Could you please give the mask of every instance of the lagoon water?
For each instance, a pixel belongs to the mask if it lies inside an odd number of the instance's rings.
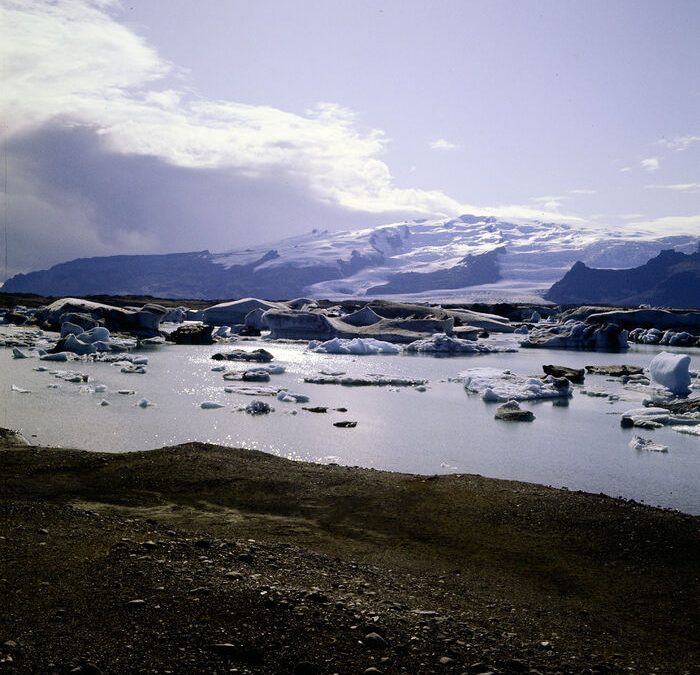
[[[31,359],[14,360],[9,349],[0,350],[0,425],[20,430],[31,442],[42,445],[108,451],[144,450],[193,440],[261,450],[289,458],[418,473],[472,473],[621,496],[700,515],[700,437],[684,435],[667,428],[652,431],[620,428],[619,413],[640,405],[645,394],[629,390],[603,376],[587,375],[585,385],[577,385],[568,407],[555,406],[551,401],[523,403],[537,415],[533,423],[508,423],[494,420],[495,406],[465,391],[461,383],[447,381],[466,369],[479,366],[506,368],[520,374],[540,375],[546,362],[578,368],[588,364],[630,364],[647,366],[660,347],[633,346],[623,354],[538,350],[438,358],[431,356],[341,356],[308,353],[304,344],[257,341],[237,341],[236,347],[265,347],[287,371],[272,377],[270,385],[309,395],[309,406],[346,407],[348,412],[310,413],[298,405],[265,398],[275,409],[270,415],[252,416],[236,410],[253,398],[224,392],[223,374],[210,369],[225,362],[228,370],[244,369],[243,363],[211,361],[212,353],[233,348],[226,345],[205,346],[170,346],[143,352],[150,359],[146,375],[126,374],[108,363],[49,363]],[[379,374],[430,380],[426,390],[305,384],[302,378],[322,370],[344,371],[349,375]],[[90,375],[90,386],[105,384],[107,393],[92,393],[84,386],[65,382],[48,373],[32,370],[40,364],[52,369],[73,370]],[[635,434],[668,446],[669,453],[632,450],[628,444]],[[618,394],[622,399],[614,402],[581,394],[582,387]],[[692,370],[700,368],[700,350],[689,350]],[[357,420],[356,429],[335,428],[333,421]],[[218,401],[223,408],[201,410],[202,401]],[[514,336],[498,337],[497,343],[516,345]],[[142,409],[135,404],[144,397],[155,405]],[[10,391],[13,384],[31,391],[28,395]],[[135,395],[119,395],[118,389],[135,389]],[[109,400],[110,406],[100,406],[101,399]]]

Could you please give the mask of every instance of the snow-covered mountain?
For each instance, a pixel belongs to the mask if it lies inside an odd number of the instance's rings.
[[[490,217],[466,215],[456,219],[405,222],[354,231],[339,232],[317,231],[250,248],[219,253],[201,252],[163,255],[119,256],[79,259],[9,279],[2,290],[9,292],[32,292],[45,295],[134,294],[187,298],[221,298],[251,296],[281,299],[303,296],[323,297],[376,296],[494,301],[498,300],[536,300],[578,260],[591,267],[624,268],[640,266],[666,248],[690,253],[696,250],[700,236],[681,235],[660,237],[641,233],[613,232],[605,228],[533,221],[506,222]]]

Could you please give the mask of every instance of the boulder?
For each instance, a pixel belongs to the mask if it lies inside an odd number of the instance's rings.
[[[336,337],[337,331],[327,318],[323,315],[315,312],[272,309],[264,313],[264,319],[270,330],[270,338],[277,339],[317,340],[324,341]]]
[[[619,351],[627,349],[627,331],[615,324],[610,323],[599,326],[573,320],[569,320],[562,324],[549,325],[539,324],[532,328],[520,345],[525,348],[546,348],[603,351]]]

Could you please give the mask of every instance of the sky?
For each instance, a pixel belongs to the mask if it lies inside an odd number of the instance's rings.
[[[8,276],[85,256],[202,250],[223,251],[320,228],[338,231],[410,218],[448,217],[466,213],[577,223],[583,227],[642,228],[665,234],[700,232],[700,3],[695,0],[532,0],[525,2],[494,0],[167,0],[0,0],[0,132],[2,136],[2,219],[7,232]]]

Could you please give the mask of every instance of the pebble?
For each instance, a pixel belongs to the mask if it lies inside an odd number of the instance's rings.
[[[379,650],[387,648],[387,642],[382,636],[375,632],[372,632],[365,635],[364,640],[365,645],[370,648]]]

